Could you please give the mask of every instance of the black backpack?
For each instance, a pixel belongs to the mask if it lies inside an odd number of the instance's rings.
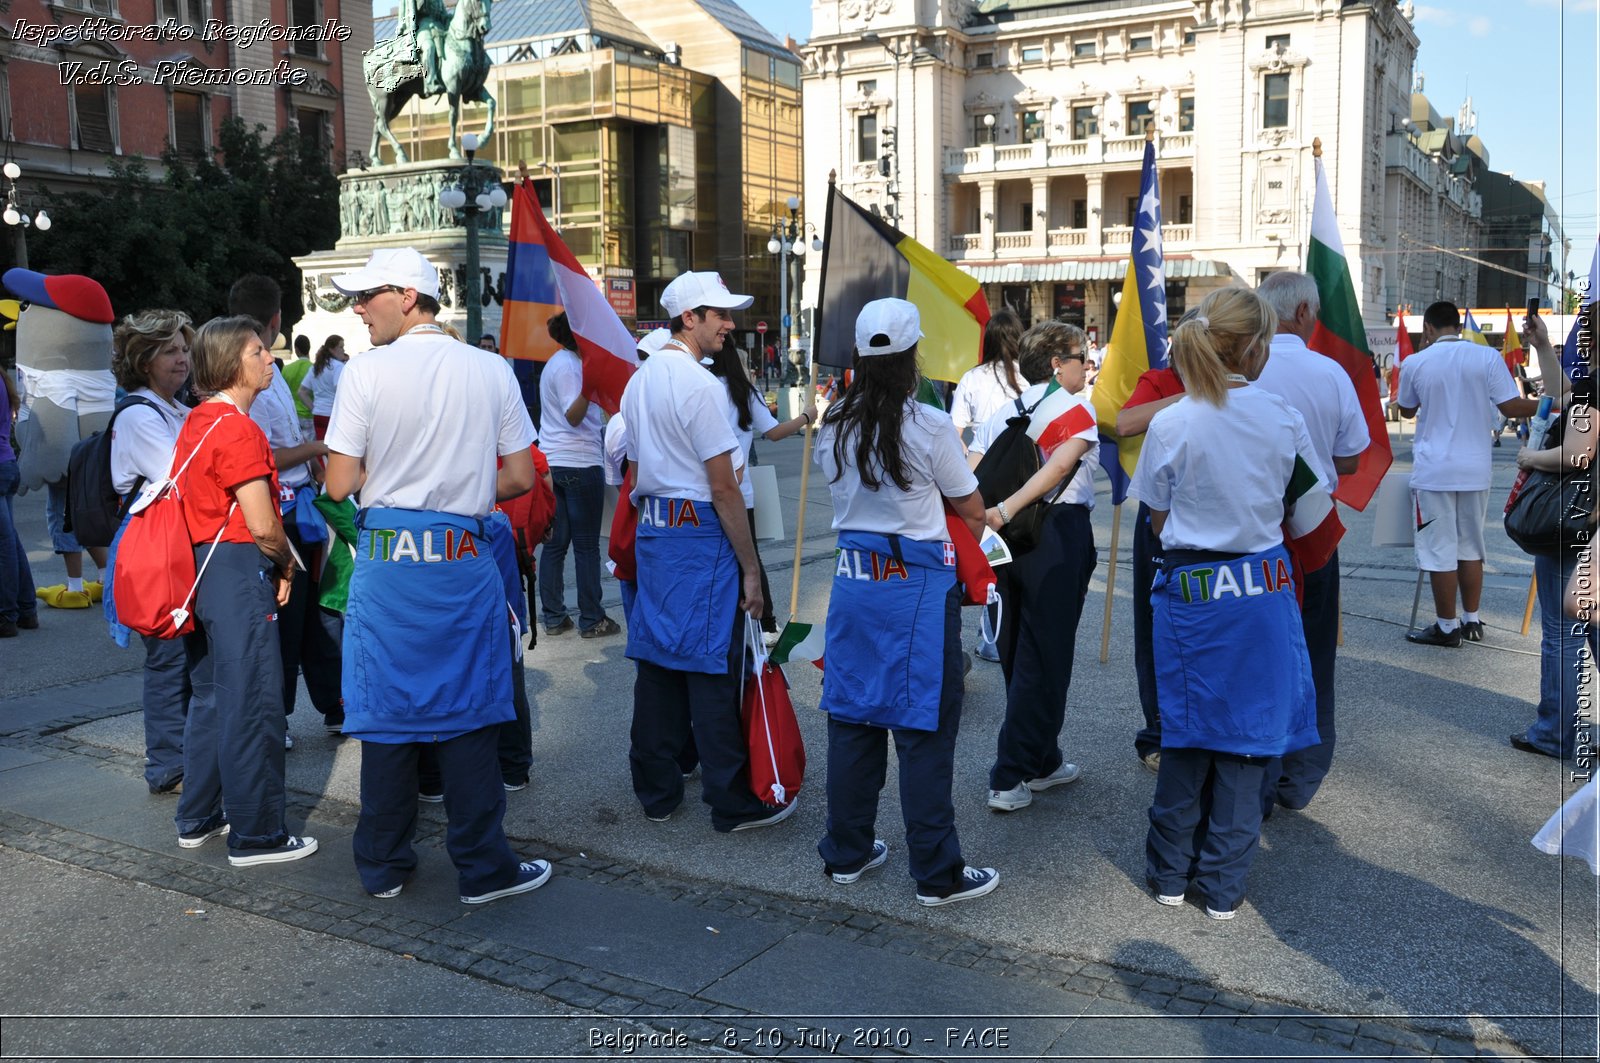
[[[111,464],[111,446],[114,425],[120,413],[131,406],[142,405],[160,410],[156,404],[142,397],[130,396],[119,402],[105,430],[95,433],[73,445],[68,461],[66,527],[84,548],[109,547],[125,515],[127,503],[122,503],[113,487]],[[145,481],[141,476],[127,495],[128,504],[137,496]]]
[[[1032,414],[1044,399],[1042,395],[1033,406],[1025,408],[1020,398],[1014,399],[1016,415],[1008,419],[1005,427],[986,450],[974,471],[985,506],[992,507],[1013,494],[1041,469],[1040,450],[1028,433]],[[1076,466],[1056,489],[1013,514],[999,533],[1014,554],[1030,551],[1037,545],[1049,507],[1077,474]]]

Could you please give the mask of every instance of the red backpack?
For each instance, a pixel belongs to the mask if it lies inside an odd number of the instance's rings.
[[[534,551],[538,548],[555,519],[555,498],[553,490],[546,478],[549,472],[549,463],[536,444],[529,447],[535,461],[536,475],[534,487],[527,493],[498,503],[497,508],[505,513],[512,526],[518,548],[519,560],[525,572],[533,572]]]
[[[130,517],[118,547],[113,568],[113,597],[118,621],[140,635],[169,639],[183,636],[195,630],[191,609],[199,580],[237,504],[236,500],[214,538],[198,572],[177,483],[221,417],[206,430],[192,453],[164,479],[146,484],[129,509]]]

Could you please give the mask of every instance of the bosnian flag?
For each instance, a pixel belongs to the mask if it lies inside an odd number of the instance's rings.
[[[780,665],[795,661],[810,661],[819,669],[823,668],[825,634],[823,626],[789,621],[784,626],[769,658],[773,664]]]
[[[621,393],[638,364],[635,340],[588,273],[544,217],[530,179],[526,179],[515,190],[502,319],[502,351],[513,358],[547,361],[559,348],[547,333],[550,318],[565,310],[583,362],[584,394],[609,414],[618,413]]]
[[[1284,495],[1286,545],[1295,558],[1297,568],[1303,571],[1314,571],[1329,563],[1345,530],[1327,488],[1304,454],[1297,454],[1294,469]]]
[[[1094,412],[1084,401],[1069,393],[1053,378],[1032,414],[1027,432],[1039,447],[1047,461],[1056,448],[1069,439],[1096,430],[1096,420]],[[1097,433],[1086,437],[1092,443],[1098,439]]]

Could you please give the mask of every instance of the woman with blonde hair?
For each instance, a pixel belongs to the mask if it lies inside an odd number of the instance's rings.
[[[1277,396],[1251,385],[1265,362],[1278,316],[1256,293],[1241,287],[1215,291],[1173,329],[1171,358],[1186,387],[1186,396],[1151,419],[1130,491],[1151,510],[1151,523],[1164,551],[1151,591],[1157,687],[1161,709],[1161,756],[1147,839],[1147,879],[1161,905],[1178,906],[1192,890],[1212,919],[1231,919],[1244,896],[1245,878],[1259,842],[1264,776],[1269,759],[1317,743],[1314,692],[1283,529],[1291,483],[1315,478],[1310,437],[1300,414]]]

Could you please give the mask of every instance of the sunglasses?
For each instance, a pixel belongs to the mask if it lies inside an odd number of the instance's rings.
[[[362,291],[354,295],[354,303],[358,305],[365,304],[380,294],[393,291],[402,293],[407,289],[392,285],[379,287]]]

